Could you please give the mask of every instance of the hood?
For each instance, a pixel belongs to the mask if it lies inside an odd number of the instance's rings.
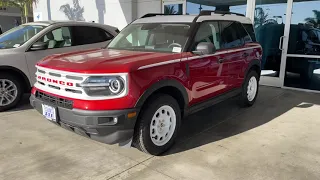
[[[178,59],[181,58],[181,54],[149,52],[130,51],[122,50],[100,49],[90,50],[74,52],[49,56],[36,64],[39,66],[59,70],[83,73],[114,73],[129,72],[138,69],[139,67],[151,64],[158,63],[174,59]]]

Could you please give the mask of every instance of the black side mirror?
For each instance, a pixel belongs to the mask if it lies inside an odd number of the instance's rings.
[[[48,44],[44,42],[37,42],[33,44],[30,49],[31,51],[44,50],[48,48]]]
[[[214,54],[216,51],[216,49],[213,43],[209,42],[201,42],[197,45],[196,50],[197,51],[193,51],[194,54],[201,55],[205,55]]]

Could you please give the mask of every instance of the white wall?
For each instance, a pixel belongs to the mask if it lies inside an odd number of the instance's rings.
[[[138,18],[148,13],[161,13],[162,11],[162,4],[161,0],[138,0],[137,3],[137,18]]]
[[[60,10],[61,5],[69,4],[71,8],[74,8],[73,1],[78,1],[80,6],[84,8],[83,17],[85,21],[93,21],[110,25],[118,27],[120,30],[124,27],[129,23],[147,13],[161,13],[161,0],[39,0],[39,3],[34,8],[34,15],[41,11],[42,16],[41,20],[66,20],[70,19]],[[76,16],[72,19],[76,20]]]

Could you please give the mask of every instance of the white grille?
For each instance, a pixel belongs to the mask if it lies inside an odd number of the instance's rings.
[[[76,99],[91,100],[95,100],[112,99],[122,97],[127,95],[127,91],[128,87],[127,86],[128,82],[127,73],[107,74],[86,74],[69,72],[65,71],[55,70],[47,68],[36,66],[37,70],[36,75],[37,82],[35,83],[35,87],[41,90],[58,95],[72,98]],[[110,75],[119,75],[125,80],[126,84],[125,91],[117,96],[112,96],[108,97],[104,96],[96,97],[88,96],[83,89],[83,88],[78,85],[82,83],[89,77],[92,76],[107,76]]]

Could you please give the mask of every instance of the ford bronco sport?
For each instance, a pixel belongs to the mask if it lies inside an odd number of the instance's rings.
[[[199,16],[185,15],[174,15],[148,14],[130,24],[119,33],[104,49],[83,51],[72,53],[53,55],[44,59],[37,64],[37,81],[33,88],[30,103],[36,109],[47,119],[63,127],[85,136],[104,143],[111,144],[118,143],[122,146],[132,145],[149,154],[157,155],[168,149],[173,143],[178,133],[182,119],[186,116],[229,98],[239,95],[241,104],[245,106],[253,105],[257,97],[260,73],[261,47],[255,40],[253,28],[250,20],[237,14],[207,11],[202,11]]]

